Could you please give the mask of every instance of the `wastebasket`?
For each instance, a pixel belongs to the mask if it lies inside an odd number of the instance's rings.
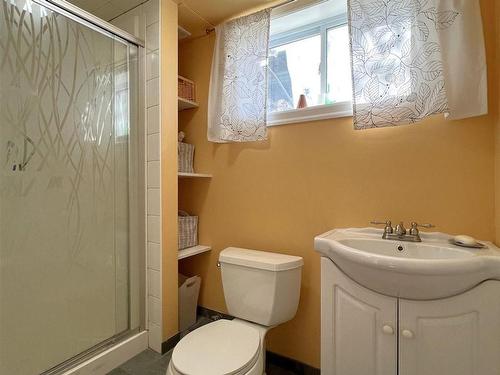
[[[179,314],[179,331],[184,331],[196,323],[197,317],[197,308],[199,293],[201,282],[201,277],[197,276],[189,277],[179,274],[179,278],[178,282],[179,286],[179,306],[178,310]]]

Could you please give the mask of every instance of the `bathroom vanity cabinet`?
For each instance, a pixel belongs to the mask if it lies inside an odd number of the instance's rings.
[[[500,375],[500,281],[488,280],[467,292],[445,299],[416,301],[386,296],[372,291],[358,284],[347,276],[329,258],[321,257],[322,285],[321,292],[322,304],[321,375]]]

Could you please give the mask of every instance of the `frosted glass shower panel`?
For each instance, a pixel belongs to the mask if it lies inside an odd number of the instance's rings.
[[[0,373],[23,375],[39,374],[131,328],[129,320],[129,128],[129,92],[128,45],[108,35],[104,34],[30,1],[0,0]]]

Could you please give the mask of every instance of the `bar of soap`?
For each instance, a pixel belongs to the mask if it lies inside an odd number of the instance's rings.
[[[462,244],[466,246],[473,246],[477,244],[477,240],[474,238],[470,236],[466,235],[458,235],[454,237],[454,242],[457,242]]]

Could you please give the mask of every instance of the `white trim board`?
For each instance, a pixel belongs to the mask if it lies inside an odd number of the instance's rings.
[[[349,117],[353,115],[352,102],[344,102],[325,105],[314,106],[301,109],[296,109],[268,114],[268,118],[267,125],[268,127],[272,126],[306,122],[336,118]]]

